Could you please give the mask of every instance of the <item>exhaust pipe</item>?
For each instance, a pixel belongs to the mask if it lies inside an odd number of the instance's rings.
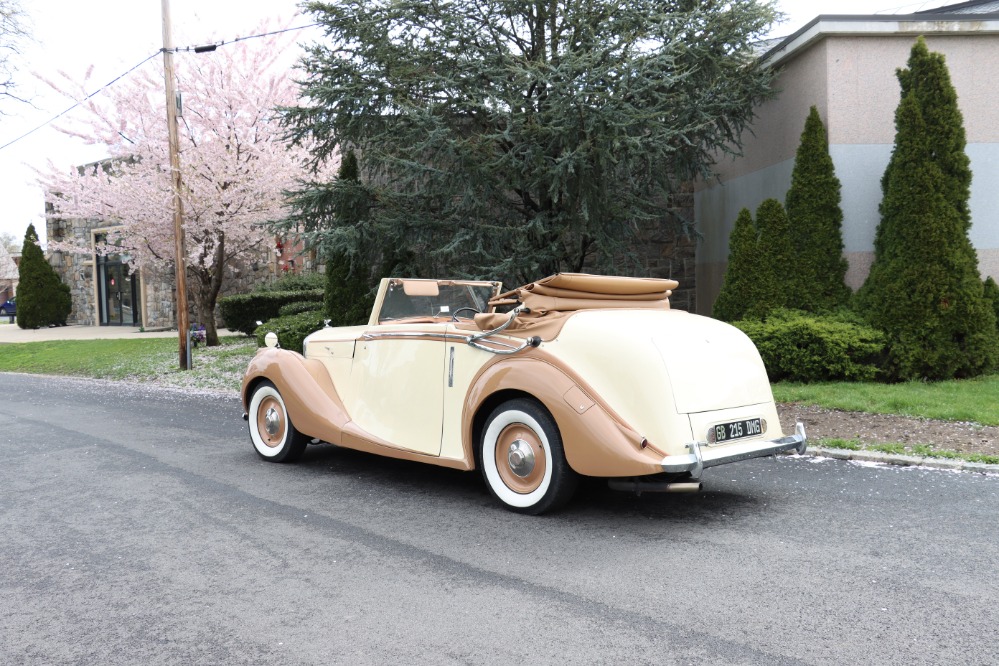
[[[702,483],[698,481],[682,482],[644,481],[633,479],[610,479],[608,482],[609,487],[614,490],[635,492],[637,495],[646,492],[683,493],[696,493],[702,490]]]

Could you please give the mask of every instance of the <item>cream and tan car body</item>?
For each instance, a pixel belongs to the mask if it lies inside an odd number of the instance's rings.
[[[667,280],[652,281],[663,297],[632,301],[615,291],[635,291],[634,279],[561,274],[498,297],[499,284],[455,281],[383,280],[368,325],[342,328],[325,328],[307,337],[303,355],[277,348],[260,349],[245,374],[242,395],[247,410],[255,387],[263,380],[273,383],[283,398],[290,421],[306,437],[358,450],[465,470],[478,467],[477,452],[485,421],[496,407],[516,397],[528,397],[542,404],[557,425],[568,464],[579,475],[614,478],[637,477],[697,480],[705,467],[791,450],[805,451],[804,430],[783,434],[764,366],[754,344],[738,329],[713,319],[669,309],[668,296],[677,283]],[[491,293],[490,312],[467,319],[451,305],[436,313],[388,321],[382,315],[386,299],[408,294],[434,294],[440,285],[474,285]],[[493,312],[495,304],[519,305],[524,310],[511,314]]]

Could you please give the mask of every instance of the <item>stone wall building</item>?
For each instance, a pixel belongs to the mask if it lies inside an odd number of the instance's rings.
[[[114,228],[93,220],[47,218],[47,238],[50,242],[67,242],[81,248],[90,248],[89,252],[52,251],[48,261],[71,290],[72,309],[67,323],[88,326],[134,326],[151,330],[176,328],[176,281],[172,268],[161,270],[146,268],[135,271],[129,266],[127,255],[98,255],[95,249],[102,236]],[[312,261],[307,257],[293,261],[291,257],[282,258],[282,254],[289,254],[281,242],[275,241],[261,248],[258,255],[247,260],[241,268],[233,269],[226,277],[220,296],[250,291],[258,284],[272,280],[286,270],[302,271],[312,269]],[[191,323],[197,323],[192,301],[189,297]],[[224,325],[217,310],[216,319],[220,326]]]

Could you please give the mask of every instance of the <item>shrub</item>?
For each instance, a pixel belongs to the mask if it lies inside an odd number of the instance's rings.
[[[867,319],[887,334],[890,346],[889,371],[897,379],[944,379],[976,376],[993,369],[999,359],[999,338],[992,304],[985,298],[975,250],[967,234],[970,226],[968,202],[971,174],[965,148],[963,122],[943,55],[929,52],[922,37],[913,46],[907,69],[897,71],[903,93],[895,117],[896,133],[894,149],[882,181],[881,221],[875,234],[875,257],[867,280],[857,295],[857,306]]]
[[[314,301],[294,301],[279,307],[278,316],[282,317],[317,310],[321,310],[323,306],[321,302]]]
[[[72,308],[70,288],[62,282],[58,275],[49,264],[37,242],[37,235],[33,224],[30,224],[26,231],[22,252],[22,257],[18,268],[19,280],[17,291],[17,311],[16,320],[19,327],[33,329],[53,325],[65,325]]]
[[[750,210],[744,207],[738,214],[729,237],[729,257],[721,289],[713,306],[712,316],[723,321],[736,321],[744,318],[750,298],[755,264],[759,255],[756,229]]]
[[[721,291],[713,309],[713,316],[725,321],[763,318],[772,310],[787,306],[789,294],[784,284],[785,272],[795,264],[789,237],[788,219],[781,203],[775,199],[767,199],[758,206],[755,223],[747,208],[740,211],[729,240],[730,254]]]
[[[797,253],[794,264],[794,270],[789,272],[787,283],[792,296],[788,306],[810,311],[830,310],[847,303],[851,293],[845,282],[847,262],[843,255],[842,221],[843,215],[840,205],[841,184],[835,174],[833,161],[829,153],[826,131],[816,107],[812,106],[807,118],[795,159],[791,186],[786,195],[785,205],[790,225],[791,242]]]
[[[219,299],[222,317],[227,328],[249,335],[253,335],[258,326],[257,321],[263,322],[279,316],[281,307],[291,303],[307,301],[315,302],[321,307],[324,293],[321,288],[307,291],[267,291],[233,295]]]
[[[375,297],[370,282],[370,268],[359,259],[364,253],[359,253],[354,256],[342,251],[326,250],[325,310],[333,326],[345,326],[362,324],[367,322]],[[359,166],[355,153],[351,150],[344,154],[333,191],[333,210],[336,226],[342,230],[359,228],[365,219],[368,206],[367,191],[359,182]]]
[[[849,315],[834,314],[818,315],[792,310],[777,310],[762,321],[740,321],[733,324],[751,338],[759,350],[772,382],[782,380],[808,382],[843,380],[850,381],[870,381],[879,378],[886,351],[884,334],[868,326],[851,321]]]
[[[271,319],[256,328],[254,333],[258,346],[264,346],[264,338],[267,333],[272,331],[277,334],[280,346],[284,349],[296,351],[302,353],[304,339],[311,333],[324,327],[324,314],[320,309]]]
[[[999,286],[991,276],[984,281],[984,294],[986,298],[991,304],[996,316],[997,322],[999,322]]]

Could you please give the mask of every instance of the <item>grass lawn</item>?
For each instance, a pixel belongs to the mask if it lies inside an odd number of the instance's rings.
[[[256,341],[250,337],[223,337],[220,347],[198,347],[193,350],[193,370],[184,373],[178,369],[178,340],[170,338],[51,341],[0,345],[0,371],[76,376],[155,383],[187,388],[238,392],[243,372],[256,350]]]
[[[999,426],[999,374],[974,379],[937,382],[911,382],[895,384],[833,382],[812,384],[778,383],[773,386],[775,398],[778,402],[798,402],[833,409],[874,413],[896,414],[954,421],[973,422],[983,425]]]

